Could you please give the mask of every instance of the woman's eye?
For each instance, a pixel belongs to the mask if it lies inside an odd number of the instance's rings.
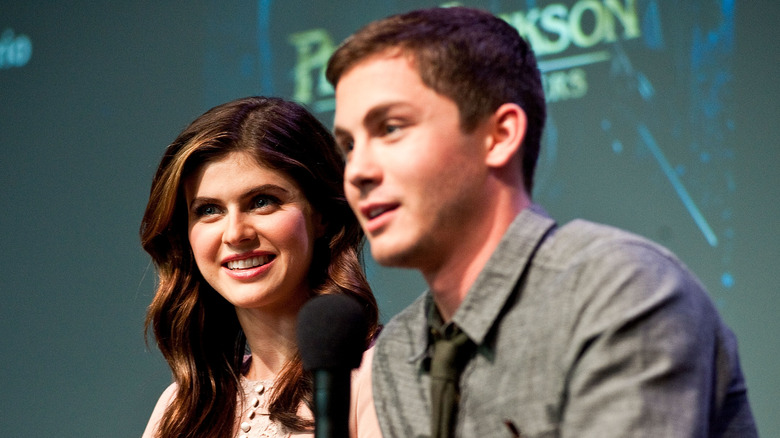
[[[202,217],[214,215],[219,213],[220,211],[217,206],[209,204],[198,206],[195,210],[195,212],[198,217]]]
[[[255,198],[253,202],[253,208],[258,209],[262,209],[271,206],[280,204],[278,200],[270,196],[260,196]]]

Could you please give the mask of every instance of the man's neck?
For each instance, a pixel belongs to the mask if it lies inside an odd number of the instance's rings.
[[[493,215],[486,217],[484,223],[471,236],[470,242],[464,242],[464,246],[455,253],[449,254],[444,263],[431,272],[422,272],[444,322],[450,321],[495,250],[514,219],[522,210],[530,205],[531,201],[528,197],[524,196],[515,199],[511,204],[511,208],[507,208],[508,204],[503,204],[503,208],[495,210]]]

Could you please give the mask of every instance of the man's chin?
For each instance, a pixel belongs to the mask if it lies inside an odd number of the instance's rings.
[[[386,245],[381,242],[370,242],[371,254],[374,260],[380,265],[385,267],[400,268],[417,268],[411,261],[412,259],[409,249],[396,244],[394,245]]]

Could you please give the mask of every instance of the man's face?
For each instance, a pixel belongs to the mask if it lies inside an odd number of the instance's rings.
[[[463,133],[460,127],[459,111],[455,102],[424,85],[408,56],[380,54],[363,60],[347,71],[338,82],[336,89],[335,133],[338,143],[346,155],[345,184],[346,196],[368,237],[373,257],[383,265],[421,269],[423,274],[434,273],[453,257],[469,258],[463,245],[476,225],[484,220],[481,190],[488,175],[484,161],[486,145],[484,124],[480,124],[472,133]]]

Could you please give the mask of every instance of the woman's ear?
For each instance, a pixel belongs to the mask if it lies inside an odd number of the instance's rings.
[[[526,132],[527,124],[527,120],[525,112],[519,105],[512,103],[505,103],[498,108],[489,119],[487,152],[486,157],[486,164],[490,167],[502,167],[507,165],[515,157],[519,156],[519,152]]]

